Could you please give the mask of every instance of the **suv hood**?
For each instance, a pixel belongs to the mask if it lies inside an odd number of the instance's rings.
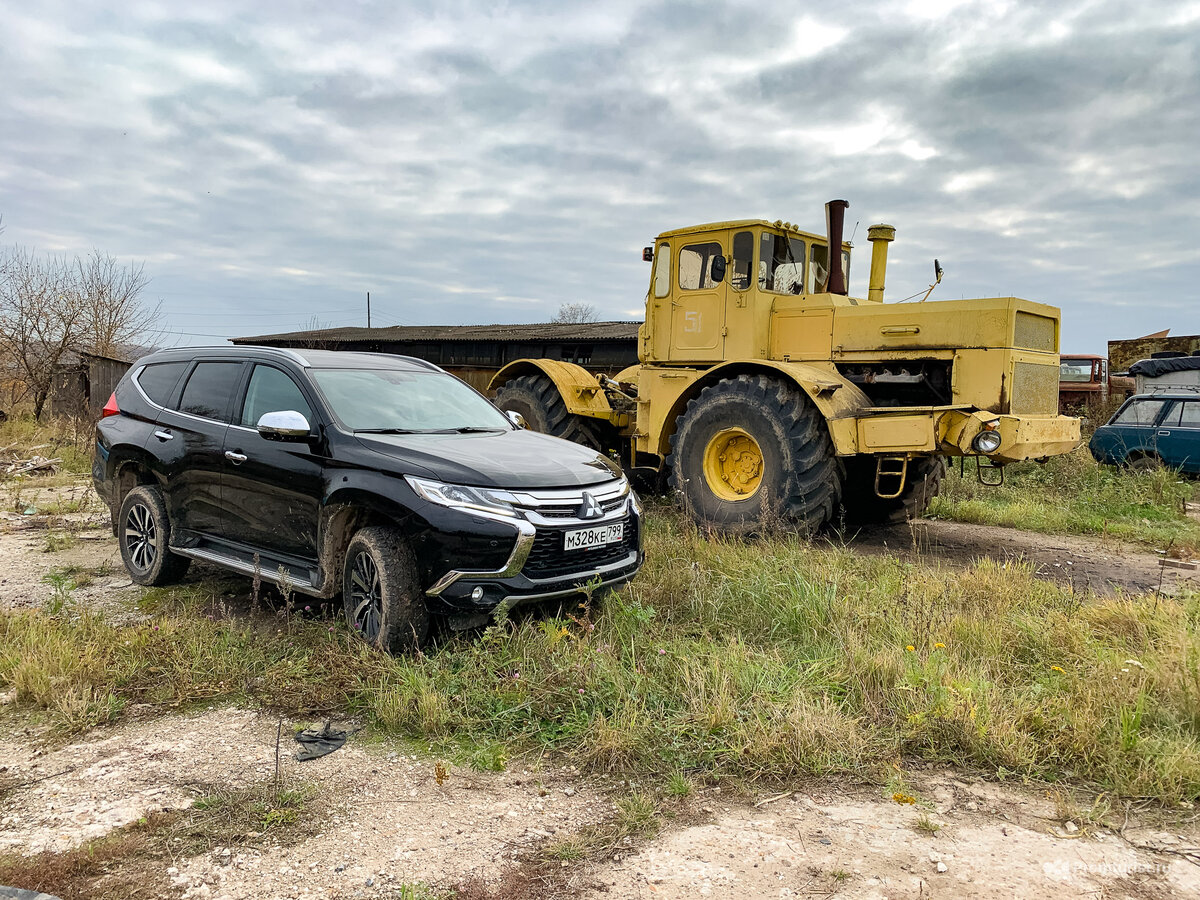
[[[428,474],[447,483],[503,489],[544,489],[588,486],[610,481],[621,473],[616,464],[594,450],[565,440],[526,430],[464,434],[429,434],[395,435],[356,434],[356,438],[365,448],[398,460],[397,469],[403,474],[423,475]]]

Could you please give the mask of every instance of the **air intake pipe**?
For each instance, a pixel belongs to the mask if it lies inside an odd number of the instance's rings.
[[[869,228],[867,233],[868,239],[872,244],[872,253],[868,299],[877,302],[882,302],[884,292],[888,250],[888,244],[895,239],[895,228],[885,224],[877,224]]]
[[[849,205],[846,200],[831,200],[826,205],[827,231],[829,243],[829,260],[828,293],[847,295],[845,275],[842,269],[842,248],[845,211]]]

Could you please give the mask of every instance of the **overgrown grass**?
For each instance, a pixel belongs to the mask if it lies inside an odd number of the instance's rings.
[[[149,623],[119,627],[95,614],[18,613],[0,619],[0,681],[64,733],[119,719],[129,701],[173,708],[216,701],[263,704],[304,716],[357,711],[378,728],[480,768],[499,768],[517,754],[561,753],[584,768],[652,780],[676,794],[690,781],[732,780],[764,786],[811,774],[850,773],[885,779],[897,760],[917,758],[1094,786],[1126,796],[1172,801],[1200,797],[1200,596],[1090,598],[1034,578],[1026,567],[985,563],[954,572],[787,539],[748,543],[705,539],[671,512],[655,510],[649,520],[649,563],[630,591],[608,597],[591,616],[514,619],[429,649],[423,656],[393,659],[371,652],[327,620],[210,619],[168,591],[153,603],[160,611]]]
[[[95,437],[95,422],[87,420],[49,419],[39,422],[29,412],[14,413],[6,420],[0,423],[0,446],[6,457],[27,458],[35,455],[61,459],[60,467],[63,472],[77,475],[89,473],[91,469],[92,449]]]
[[[1186,516],[1185,502],[1200,500],[1200,482],[1185,479],[1171,471],[1133,472],[1098,465],[1084,447],[1041,464],[1032,462],[1009,465],[1005,470],[1005,484],[996,488],[978,484],[973,467],[967,464],[964,478],[953,467],[943,484],[941,496],[932,503],[929,513],[935,517],[971,523],[1008,526],[1047,533],[1102,535],[1151,545],[1181,555],[1200,555],[1200,522]]]

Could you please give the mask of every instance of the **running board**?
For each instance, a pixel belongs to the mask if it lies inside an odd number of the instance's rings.
[[[252,578],[256,575],[263,581],[278,585],[284,580],[279,571],[280,566],[286,569],[286,580],[293,591],[316,597],[322,596],[320,589],[311,582],[308,578],[294,574],[290,568],[282,564],[278,564],[272,569],[267,561],[261,562],[258,567],[236,556],[222,553],[210,549],[173,547],[169,549],[174,554],[214,564]]]

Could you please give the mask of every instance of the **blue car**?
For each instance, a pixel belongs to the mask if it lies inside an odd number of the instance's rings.
[[[1090,453],[1099,463],[1138,469],[1151,469],[1164,466],[1191,474],[1200,474],[1200,393],[1186,390],[1137,395],[1125,402],[1109,422],[1097,429],[1089,444]]]

